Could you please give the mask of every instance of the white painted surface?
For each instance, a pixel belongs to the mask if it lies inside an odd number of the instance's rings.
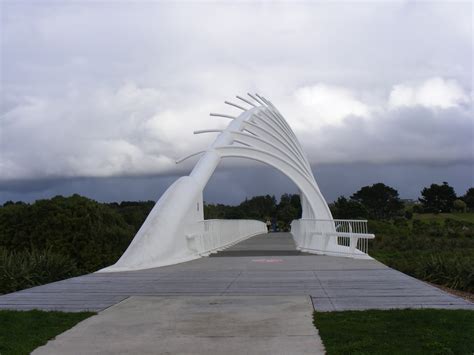
[[[259,161],[275,168],[290,178],[300,190],[302,209],[302,218],[315,221],[333,219],[328,206],[317,184],[308,161],[298,140],[286,121],[273,104],[261,96],[248,94],[252,100],[236,97],[246,104],[226,103],[243,111],[238,117],[215,113],[210,115],[232,119],[226,130],[202,130],[194,133],[219,133],[215,140],[205,151],[192,154],[176,162],[180,162],[198,154],[202,155],[190,175],[179,179],[167,190],[156,204],[129,247],[116,264],[102,270],[102,272],[136,270],[175,264],[195,259],[265,231],[259,221],[204,221],[202,192],[222,158],[237,157]],[[296,241],[299,247],[307,252],[354,257],[360,255],[351,243],[347,246],[339,244],[334,223],[320,223],[317,227],[323,234],[312,233],[308,230],[313,224],[294,221],[292,225]]]
[[[260,221],[252,220],[216,220],[206,220],[199,222],[196,228],[199,232],[194,234],[189,234],[186,236],[188,243],[188,248],[194,251],[202,257],[229,247],[241,241],[256,235],[267,233],[267,228],[266,224]]]
[[[292,220],[291,227],[291,232],[299,250],[310,253],[335,256],[350,257],[360,259],[372,259],[368,254],[368,240],[375,238],[374,234],[367,233],[367,220],[342,220],[338,219],[328,220],[306,219]]]

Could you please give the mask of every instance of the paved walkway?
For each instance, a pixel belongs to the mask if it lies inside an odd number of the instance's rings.
[[[204,258],[181,264],[141,271],[110,273],[96,273],[48,284],[6,295],[0,297],[0,309],[33,309],[75,311],[87,310],[100,311],[116,304],[132,296],[296,296],[310,296],[315,309],[321,311],[402,308],[447,308],[474,309],[473,304],[392,269],[374,260],[358,260],[325,256],[307,255],[295,255],[257,256],[231,257],[227,256]],[[274,234],[254,237],[259,250],[266,239],[270,248],[281,237],[282,245],[288,242],[289,233]],[[253,241],[246,241],[241,244],[250,246]]]
[[[316,330],[312,323],[312,307],[309,297],[301,296],[207,296],[179,297],[132,297],[84,321],[33,352],[37,355],[44,354],[204,354],[324,354],[324,348]]]
[[[293,238],[290,233],[269,233],[255,236],[239,243],[215,254],[210,255],[214,257],[235,256],[239,257],[244,256],[271,256],[294,255],[302,255],[305,254],[296,249],[296,245]]]

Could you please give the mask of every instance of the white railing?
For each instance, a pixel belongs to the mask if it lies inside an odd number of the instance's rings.
[[[210,254],[226,248],[251,237],[260,234],[267,233],[267,227],[264,222],[253,220],[224,220],[214,219],[200,221],[195,228],[196,232],[191,234],[186,235],[188,246],[192,251],[202,256]]]
[[[301,219],[299,220],[294,220],[291,225],[291,231],[298,246],[298,248],[304,251],[330,255],[347,256],[359,258],[368,258],[368,240],[375,238],[375,234],[369,234],[367,227],[367,220],[347,220],[335,219],[331,220],[317,219]]]

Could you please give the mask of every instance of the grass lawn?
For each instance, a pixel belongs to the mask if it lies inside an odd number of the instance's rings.
[[[95,314],[90,312],[72,313],[35,311],[14,311],[0,310],[0,354],[4,355],[11,354],[19,355],[20,354],[28,354],[36,348],[45,344],[50,339],[72,327],[79,322]]]
[[[437,310],[431,309],[413,310],[406,309],[402,310],[374,310],[366,311],[314,312],[314,323],[317,328],[329,355],[338,354],[474,354],[474,311],[460,310]]]
[[[422,213],[424,214],[415,213],[412,218],[415,219],[425,221],[436,221],[440,223],[444,221],[444,220],[448,218],[459,221],[464,222],[474,223],[474,212],[467,212],[465,213],[441,213],[437,214],[429,213]]]

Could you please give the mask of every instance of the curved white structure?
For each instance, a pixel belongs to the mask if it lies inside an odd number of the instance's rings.
[[[202,192],[221,159],[232,157],[245,158],[261,162],[274,167],[291,179],[299,187],[302,206],[302,219],[292,223],[292,232],[299,248],[307,252],[357,257],[369,257],[357,248],[357,238],[371,238],[372,235],[358,233],[358,237],[354,237],[357,231],[340,232],[339,225],[332,223],[321,223],[317,221],[334,221],[329,208],[319,189],[308,161],[295,135],[283,117],[270,101],[259,95],[248,94],[249,98],[237,97],[243,105],[225,102],[243,112],[236,117],[224,114],[212,114],[210,115],[233,119],[225,130],[210,130],[196,131],[195,134],[215,132],[220,133],[213,143],[204,151],[192,154],[177,161],[177,163],[196,155],[203,154],[189,176],[181,177],[164,193],[151,212],[126,251],[116,264],[100,271],[118,271],[143,269],[174,264],[195,259],[257,234],[266,232],[266,227],[261,221],[203,221],[203,201]],[[349,238],[352,243],[342,243],[339,238]],[[224,223],[234,223],[233,228],[225,228]],[[237,233],[224,232],[237,229]],[[222,232],[209,232],[210,229]]]

